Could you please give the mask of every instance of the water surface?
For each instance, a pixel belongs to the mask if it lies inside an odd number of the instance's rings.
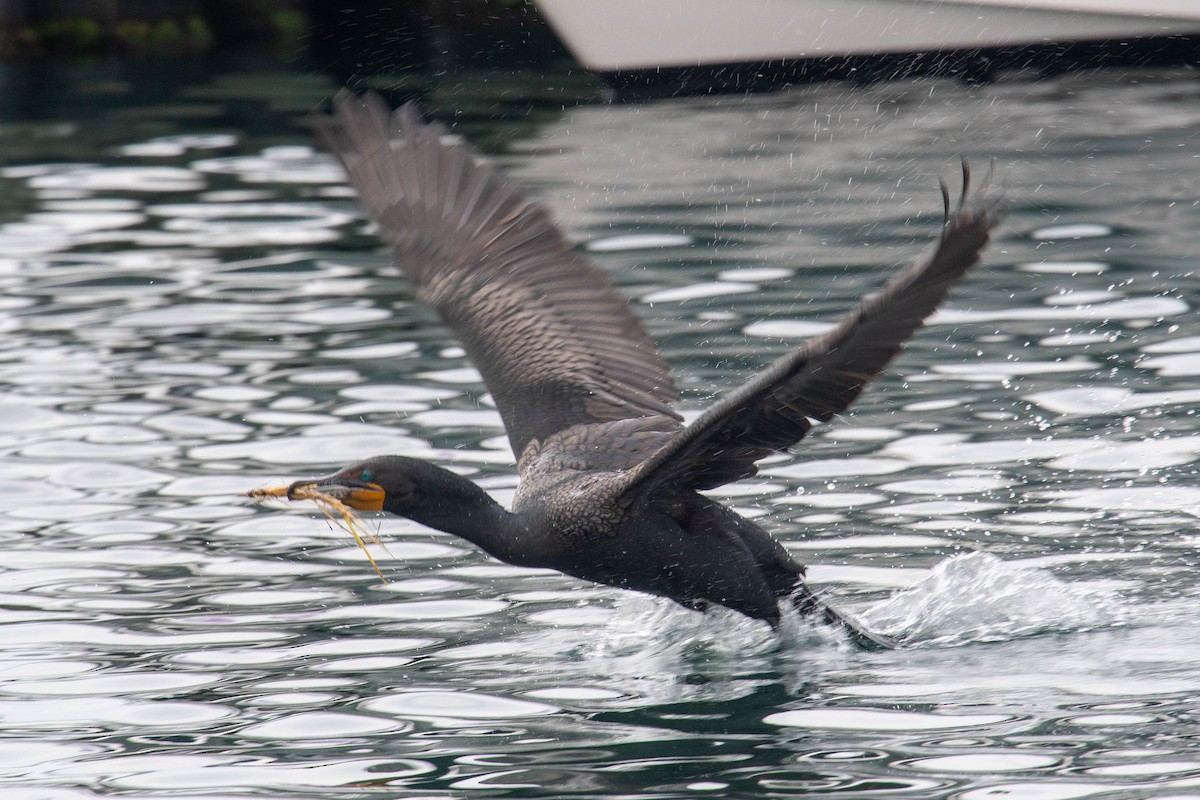
[[[853,411],[718,495],[771,528],[810,568],[814,586],[876,628],[906,635],[913,645],[893,653],[855,654],[832,634],[796,622],[781,639],[730,612],[702,616],[661,601],[494,562],[465,543],[398,519],[372,519],[388,549],[375,552],[390,582],[381,584],[348,537],[309,508],[254,507],[236,494],[388,451],[450,463],[507,503],[516,479],[498,417],[460,347],[412,297],[328,159],[313,151],[301,117],[337,87],[311,74],[201,72],[155,92],[105,74],[60,75],[62,102],[32,101],[0,125],[5,205],[0,212],[0,677],[0,775],[6,798],[205,798],[729,797],[1178,798],[1200,796],[1196,481],[1200,346],[1195,266],[1200,247],[1200,86],[1192,72],[1108,72],[972,87],[949,81],[814,86],[763,96],[606,107],[562,75],[474,79],[434,90],[428,104],[484,148],[539,198],[633,302],[675,367],[691,414],[833,319],[932,243],[942,218],[936,178],[955,182],[962,155],[982,174],[991,163],[1012,210],[986,260]]]

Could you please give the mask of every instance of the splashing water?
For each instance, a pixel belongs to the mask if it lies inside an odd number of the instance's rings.
[[[1010,564],[990,553],[975,552],[942,560],[921,582],[860,614],[868,628],[902,637],[906,642],[923,646],[947,646],[974,641],[997,641],[1054,631],[1077,631],[1120,623],[1121,612],[1114,596],[1090,587],[1079,587],[1062,581],[1046,570]]]
[[[629,593],[620,597],[603,628],[590,634],[588,645],[590,657],[617,659],[635,656],[686,663],[693,657],[724,658],[735,659],[768,654],[777,647],[776,639],[765,624],[716,606],[704,614],[685,609],[669,601],[646,595]],[[656,634],[647,638],[648,630]]]
[[[853,616],[869,630],[898,637],[909,647],[951,647],[972,642],[1005,641],[1048,632],[1081,631],[1128,622],[1115,596],[1105,590],[1066,583],[1044,569],[1009,563],[990,553],[975,552],[951,557],[939,563],[919,583]],[[594,671],[607,676],[644,676],[649,673],[674,675],[700,663],[754,669],[772,661],[778,667],[799,657],[804,662],[835,660],[854,650],[843,632],[793,613],[784,613],[782,629],[775,635],[765,625],[719,607],[701,615],[655,597],[631,594],[622,597],[580,641],[581,631],[558,631],[557,650],[576,652]],[[538,634],[542,646],[547,647],[546,631]]]

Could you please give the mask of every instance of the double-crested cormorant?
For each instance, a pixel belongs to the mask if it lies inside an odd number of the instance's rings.
[[[998,203],[970,196],[969,172],[964,162],[962,195],[953,211],[943,185],[946,219],[936,251],[925,261],[903,270],[829,331],[781,357],[743,386],[725,395],[689,426],[672,407],[678,391],[653,341],[603,274],[577,254],[542,206],[525,198],[439,125],[424,123],[411,103],[392,114],[377,96],[358,98],[344,92],[335,100],[335,115],[314,121],[321,142],[337,156],[421,301],[434,309],[455,333],[491,391],[517,458],[520,481],[510,512],[469,480],[427,462],[396,455],[374,457],[324,478],[296,481],[288,493],[323,492],[358,510],[387,511],[465,539],[508,564],[554,569],[590,581],[666,597],[695,610],[718,604],[778,627],[783,599],[804,614],[843,628],[862,647],[891,646],[891,640],[862,630],[816,598],[804,583],[805,568],[763,529],[699,492],[756,474],[756,461],[803,438],[815,420],[828,421],[845,409],[884,368],[963,274],[976,263],[1000,214]]]

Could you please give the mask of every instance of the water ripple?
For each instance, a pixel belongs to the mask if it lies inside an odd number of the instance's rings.
[[[0,780],[14,800],[845,795],[981,798],[1107,795],[1142,799],[1195,792],[1197,91],[1190,73],[1094,73],[969,87],[951,80],[815,86],[769,95],[619,105],[585,103],[561,77],[454,73],[454,92],[431,85],[424,105],[467,139],[483,143],[561,221],[661,341],[681,388],[686,419],[842,313],[930,245],[942,222],[935,177],[994,159],[1011,209],[983,264],[846,415],[764,462],[760,477],[713,492],[779,536],[827,602],[908,646],[873,655],[851,651],[843,636],[789,614],[778,637],[762,623],[717,610],[706,614],[550,572],[497,564],[469,544],[385,515],[365,515],[364,532],[378,532],[382,584],[345,533],[315,509],[237,497],[390,451],[448,465],[510,504],[517,478],[496,407],[454,339],[421,309],[330,159],[295,123],[332,91],[317,73],[175,71],[129,76],[118,63],[55,72],[54,95],[15,106],[3,128],[5,216],[0,220]],[[20,119],[19,106],[55,115],[54,121]]]

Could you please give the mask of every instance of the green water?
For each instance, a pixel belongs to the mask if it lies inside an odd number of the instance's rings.
[[[1200,86],[1193,72],[1106,72],[970,87],[950,81],[816,86],[770,95],[608,107],[580,75],[470,72],[427,85],[425,104],[536,194],[632,301],[674,366],[692,413],[843,312],[936,238],[941,213],[936,178],[955,179],[960,156],[993,169],[1012,211],[985,261],[852,412],[718,495],[771,529],[810,565],[815,587],[877,628],[905,632],[916,644],[894,653],[856,654],[824,631],[797,626],[778,641],[760,625],[724,612],[704,617],[661,601],[493,562],[467,544],[398,519],[368,520],[384,540],[382,585],[348,537],[307,508],[253,507],[236,494],[386,451],[450,462],[507,503],[517,480],[497,416],[454,340],[411,298],[329,160],[314,152],[302,118],[338,86],[317,74],[179,63],[151,70],[126,67],[9,71],[0,135],[0,541],[0,778],[5,798],[60,800],[95,798],[696,798],[700,797],[1177,798],[1200,796],[1196,480],[1200,345],[1195,266],[1200,247]]]

